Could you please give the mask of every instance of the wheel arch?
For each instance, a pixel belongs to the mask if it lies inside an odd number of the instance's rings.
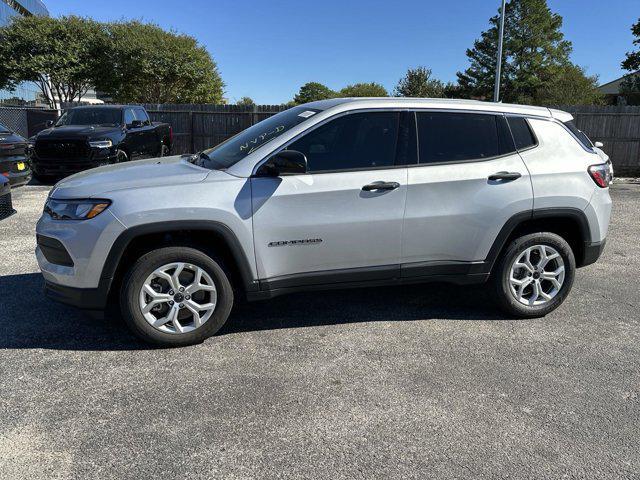
[[[568,242],[574,253],[577,267],[583,266],[585,262],[585,256],[586,246],[591,245],[591,235],[588,220],[585,213],[581,210],[576,208],[545,208],[520,213],[513,216],[505,223],[495,240],[485,261],[490,270],[509,243],[514,239],[525,234],[545,231],[558,234]]]
[[[127,269],[140,255],[159,247],[173,245],[191,246],[216,255],[223,261],[224,265],[229,271],[232,284],[243,291],[252,291],[257,290],[257,283],[254,279],[250,263],[235,234],[224,224],[211,221],[174,221],[148,224],[132,227],[121,233],[112,246],[107,257],[103,268],[100,282],[106,297],[117,291]]]

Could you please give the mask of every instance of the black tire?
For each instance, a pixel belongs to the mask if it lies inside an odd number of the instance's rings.
[[[193,248],[179,246],[162,248],[149,252],[138,259],[127,273],[123,282],[120,295],[121,311],[126,324],[136,336],[146,342],[167,347],[174,347],[190,345],[200,343],[217,332],[225,323],[231,311],[234,301],[234,296],[231,284],[220,263],[201,251]],[[215,308],[210,318],[201,326],[190,332],[182,333],[166,333],[159,330],[149,324],[143,315],[139,302],[139,295],[146,279],[155,269],[174,262],[184,262],[202,268],[212,279],[217,291],[217,299]]]
[[[128,155],[124,150],[118,149],[116,152],[116,158],[114,163],[120,163],[127,162],[129,159]]]
[[[501,256],[492,274],[492,284],[496,301],[500,308],[509,315],[524,318],[532,318],[543,317],[554,310],[563,303],[571,290],[574,281],[576,268],[574,254],[570,246],[563,238],[556,234],[548,232],[540,232],[522,236],[511,242]],[[553,248],[559,253],[564,263],[565,276],[562,285],[557,293],[552,299],[541,305],[525,305],[519,301],[511,291],[509,279],[512,265],[524,250],[535,245],[545,245]]]

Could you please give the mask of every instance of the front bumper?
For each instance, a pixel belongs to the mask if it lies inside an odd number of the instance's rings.
[[[113,163],[117,157],[106,156],[101,158],[95,158],[83,160],[53,159],[41,160],[35,157],[32,160],[32,169],[34,174],[42,176],[67,176],[100,166],[106,163]]]
[[[69,305],[86,310],[103,310],[107,307],[108,289],[107,284],[97,288],[84,289],[61,285],[45,280],[44,291],[46,296],[53,300],[64,304]]]

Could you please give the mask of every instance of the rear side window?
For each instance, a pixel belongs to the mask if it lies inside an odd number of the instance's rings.
[[[134,110],[136,118],[141,121],[144,125],[150,125],[150,121],[148,116],[145,110],[141,108],[135,108]]]
[[[488,114],[433,112],[417,112],[419,159],[420,164],[460,161],[482,160],[504,154],[514,150],[513,143],[507,134],[504,117]]]
[[[290,150],[298,150],[306,155],[310,172],[376,168],[395,165],[399,118],[399,112],[370,112],[344,115],[317,128],[287,147]]]
[[[564,124],[578,139],[582,145],[586,148],[590,150],[593,148],[593,144],[586,134],[577,128],[577,127],[573,121],[564,122]]]
[[[522,117],[508,117],[508,121],[515,144],[516,148],[519,150],[523,150],[535,146],[537,142],[526,119]]]

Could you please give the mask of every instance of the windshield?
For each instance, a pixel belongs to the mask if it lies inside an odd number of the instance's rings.
[[[573,133],[584,146],[584,147],[588,149],[593,149],[594,145],[585,133],[578,129],[573,120],[572,121],[564,122],[565,126]]]
[[[63,114],[56,124],[56,126],[71,125],[102,125],[115,126],[121,124],[121,110],[112,108],[98,108],[86,109],[82,108],[69,110]]]
[[[300,106],[286,110],[264,120],[241,132],[228,140],[213,148],[201,152],[197,161],[200,166],[213,169],[225,169],[235,164],[260,147],[281,135],[285,132],[307,120],[321,110]]]

